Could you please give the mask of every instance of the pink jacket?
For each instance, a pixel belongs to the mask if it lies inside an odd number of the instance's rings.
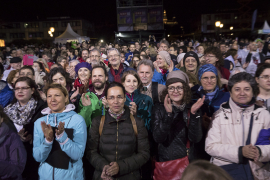
[[[254,116],[252,131],[251,136],[251,143],[253,146],[256,142],[261,129],[266,129],[270,128],[270,114],[264,107],[260,107],[254,110],[254,105],[248,108],[244,111],[233,102],[230,97],[229,103],[223,103],[218,111],[214,114],[212,118],[213,120],[207,135],[205,146],[205,149],[208,154],[212,156],[211,160],[215,165],[220,166],[227,165],[233,163],[239,163],[239,156],[238,151],[240,146],[245,146],[249,130],[251,115],[253,112]],[[270,169],[260,169],[261,166],[257,165],[258,164],[263,165],[260,163],[255,164],[253,161],[249,161],[249,163],[253,173],[255,179],[270,179]],[[261,155],[258,162],[266,162],[270,161],[270,145],[257,145],[261,150]]]

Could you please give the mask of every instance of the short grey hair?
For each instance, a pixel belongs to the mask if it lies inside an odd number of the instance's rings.
[[[69,66],[72,64],[70,63],[77,62],[77,64],[81,62],[78,60],[73,60],[69,62]]]
[[[101,56],[101,53],[99,49],[95,48],[91,49],[93,50],[90,50],[89,54],[90,54],[95,51],[97,51]]]
[[[166,40],[161,40],[160,43],[161,45],[161,43],[166,44],[168,48],[170,47],[169,42]]]
[[[137,71],[139,71],[140,64],[141,65],[151,66],[150,67],[151,69],[154,74],[154,71],[155,69],[153,63],[151,60],[144,59],[140,61],[137,67]]]
[[[229,79],[234,75],[240,72],[247,72],[241,67],[236,67],[231,71]]]
[[[119,56],[120,56],[120,51],[119,53],[118,49],[114,48],[111,48],[107,50],[107,54],[108,56],[110,52],[115,51],[116,51]]]

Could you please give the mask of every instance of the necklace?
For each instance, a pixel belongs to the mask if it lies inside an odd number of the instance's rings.
[[[177,105],[171,104],[181,111],[183,111],[185,107],[185,103],[184,103],[180,105]]]

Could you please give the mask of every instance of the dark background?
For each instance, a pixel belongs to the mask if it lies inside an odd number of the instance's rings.
[[[101,0],[97,1],[89,0],[47,0],[0,0],[0,21],[4,22],[13,21],[24,21],[37,20],[37,18],[44,20],[48,17],[53,17],[68,16],[72,18],[82,18],[90,21],[95,27],[95,36],[98,38],[106,38],[114,36],[114,31],[117,31],[116,0]],[[192,23],[199,20],[202,13],[211,13],[218,12],[222,10],[237,10],[240,6],[237,0],[168,0],[164,0],[164,8],[167,12],[167,17],[170,21],[175,16],[178,23],[178,27],[183,26],[185,30],[185,33],[189,33],[193,31]],[[259,12],[262,9],[270,9],[270,0],[255,0],[250,3],[253,12],[256,8]]]

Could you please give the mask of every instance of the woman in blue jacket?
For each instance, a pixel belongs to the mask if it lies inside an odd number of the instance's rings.
[[[75,106],[69,103],[69,98],[67,90],[61,84],[50,84],[45,93],[47,97],[48,108],[45,108],[42,112],[45,116],[37,120],[34,125],[34,140],[33,155],[36,161],[40,162],[39,172],[40,180],[47,179],[84,180],[83,173],[83,166],[82,159],[85,149],[87,135],[87,131],[85,121],[82,117],[74,112]]]
[[[160,51],[157,56],[156,59],[157,60],[153,63],[155,67],[155,69],[154,74],[152,80],[154,82],[158,82],[160,84],[166,85],[166,82],[168,73],[173,71],[180,70],[174,67],[174,65],[173,60],[172,62],[170,54],[166,51]]]

